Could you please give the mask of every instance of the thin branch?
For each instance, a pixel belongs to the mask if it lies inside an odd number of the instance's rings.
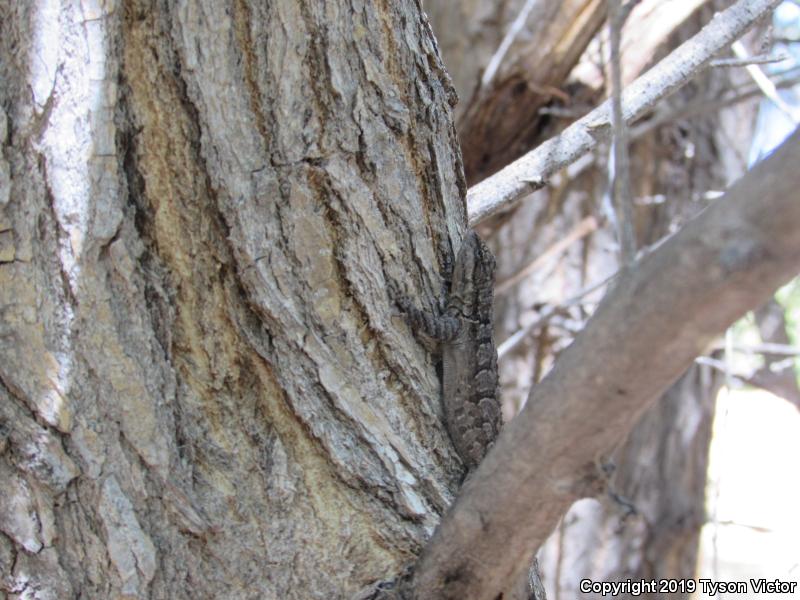
[[[796,201],[800,180],[800,134],[799,130],[692,221],[621,276],[573,344],[562,353],[550,373],[534,387],[524,409],[503,430],[495,445],[466,483],[421,556],[413,580],[416,600],[459,598],[465,600],[497,597],[528,568],[528,559],[553,530],[562,514],[575,499],[602,491],[596,468],[635,424],[643,412],[687,369],[701,349],[744,313],[764,303],[778,287],[795,275],[800,267],[800,202]]]
[[[747,72],[769,100],[773,102],[775,106],[791,119],[794,124],[800,123],[800,111],[786,103],[779,95],[773,82],[764,73],[758,65],[750,64],[746,66]],[[749,54],[741,41],[737,41],[731,46],[737,57],[744,60],[749,58]]]
[[[739,372],[732,371],[728,363],[724,361],[707,356],[697,356],[694,361],[696,364],[706,366],[712,368],[725,376],[727,386],[730,387],[732,381],[738,384],[743,385],[747,384],[750,377],[750,375]]]
[[[714,68],[721,67],[745,67],[752,64],[768,64],[782,62],[788,59],[790,57],[786,54],[782,54],[777,56],[767,55],[758,55],[741,58],[726,58],[716,59],[710,62],[709,66]]]
[[[577,303],[584,297],[606,285],[616,277],[618,273],[615,273],[610,276],[600,281],[587,286],[581,290],[575,295],[563,302],[545,306],[540,315],[537,319],[523,327],[510,336],[502,343],[498,347],[498,361],[512,350],[531,332],[539,328],[559,312]]]
[[[583,107],[545,106],[537,110],[539,115],[547,115],[562,119],[566,119],[573,120],[581,117],[589,112],[589,108]]]
[[[572,229],[568,234],[554,243],[523,268],[510,277],[499,282],[495,287],[495,296],[499,296],[504,294],[516,284],[538,269],[542,264],[551,258],[560,254],[575,242],[583,238],[597,229],[599,225],[597,220],[594,216],[590,216],[583,219],[576,225]]]
[[[558,136],[549,140],[469,190],[467,195],[469,222],[471,227],[503,209],[509,207],[523,196],[544,186],[546,180],[609,137],[610,131],[610,100],[573,124]],[[779,4],[781,0],[739,0],[734,5],[718,14],[696,35],[684,43],[658,64],[631,84],[623,95],[623,114],[626,123],[630,123],[654,107],[658,102],[690,81],[710,59],[744,33],[761,17]]]
[[[620,247],[621,263],[627,265],[634,263],[636,250],[633,223],[633,213],[630,187],[627,127],[623,116],[622,103],[622,82],[620,48],[621,32],[623,24],[620,0],[608,0],[609,41],[610,49],[611,93],[612,158],[609,162],[610,180],[612,195],[611,203],[616,213],[617,234]]]
[[[498,48],[488,63],[481,80],[481,87],[486,88],[491,82],[508,50],[524,26],[527,19],[532,9],[536,5],[536,0],[527,0],[515,19],[512,23]]]
[[[760,354],[764,355],[783,356],[800,356],[800,347],[785,344],[771,343],[761,343],[750,345],[733,345],[731,349],[735,352],[752,355],[756,355]],[[723,349],[719,346],[715,346],[714,349]]]
[[[622,270],[618,270],[607,277],[584,288],[567,300],[559,303],[545,306],[537,319],[518,330],[498,346],[498,360],[512,350],[530,333],[548,322],[558,313],[576,304],[586,296],[611,282],[620,275]],[[658,248],[673,236],[673,233],[669,233],[648,246],[641,248],[637,254],[637,259],[641,259]],[[582,224],[592,217],[589,217],[577,225],[567,237],[550,247],[546,253],[558,249],[559,245],[581,230]],[[533,266],[538,267],[541,262],[537,259],[523,271],[533,271]]]
[[[674,122],[680,119],[688,119],[717,111],[747,100],[762,94],[761,88],[754,85],[735,93],[719,98],[699,98],[692,101],[677,110],[669,111],[663,111],[652,118],[642,122],[633,127],[630,133],[631,139],[638,139],[657,128],[665,124]],[[776,88],[788,88],[800,83],[800,77],[784,77],[775,82]]]
[[[728,363],[706,356],[702,356],[695,359],[695,363],[710,367],[724,374],[728,382],[727,387],[731,387],[730,383],[734,382],[740,386],[746,385],[766,391],[793,404],[800,410],[800,397],[796,385],[787,385],[782,373],[773,373],[766,369],[760,369],[750,374],[730,370]]]
[[[720,525],[741,527],[745,528],[761,533],[771,533],[775,532],[775,529],[758,525],[751,524],[739,522],[735,520],[720,520],[715,523]]]

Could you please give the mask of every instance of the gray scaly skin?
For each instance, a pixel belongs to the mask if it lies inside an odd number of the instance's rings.
[[[502,422],[498,391],[497,353],[493,338],[493,295],[495,260],[483,241],[473,231],[469,231],[463,240],[454,265],[449,293],[443,314],[437,315],[417,309],[405,298],[398,299],[398,304],[406,315],[411,326],[442,342],[443,380],[443,405],[447,429],[452,441],[462,460],[471,472],[478,465],[498,435]]]

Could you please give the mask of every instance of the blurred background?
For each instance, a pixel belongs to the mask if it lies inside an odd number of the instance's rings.
[[[797,475],[800,438],[797,323],[800,318],[800,287],[796,280],[780,290],[773,300],[732,327],[723,339],[716,340],[616,450],[606,497],[576,502],[538,555],[549,599],[590,597],[577,591],[580,579],[606,580],[702,577],[718,581],[745,580],[753,576],[800,582],[800,479]],[[460,100],[455,109],[467,178],[471,186],[559,132],[610,95],[609,46],[605,3],[588,0],[461,0],[424,3]],[[797,127],[800,108],[797,84],[799,76],[800,5],[788,0],[695,79],[629,128],[631,190],[636,248],[645,253],[694,216]],[[497,255],[496,322],[505,417],[511,419],[556,358],[582,328],[619,267],[619,249],[614,226],[618,218],[610,200],[608,145],[563,170],[529,200],[481,225],[480,232]],[[622,3],[626,19],[621,34],[622,84],[627,85],[698,31],[717,12],[733,3],[714,0],[645,0]]]

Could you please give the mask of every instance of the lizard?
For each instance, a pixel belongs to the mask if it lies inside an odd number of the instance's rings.
[[[493,293],[495,270],[495,259],[486,245],[475,232],[470,230],[465,235],[450,274],[447,296],[439,313],[418,309],[406,296],[391,293],[410,325],[442,344],[442,390],[445,425],[453,444],[467,469],[465,480],[469,478],[496,439],[502,424],[498,387],[497,353],[493,337]],[[353,598],[359,600],[398,600],[412,597],[411,584],[414,568],[409,564],[397,578],[370,585]],[[524,582],[529,600],[546,599],[538,569],[536,558]],[[445,266],[446,275],[451,269]]]
[[[475,469],[493,443],[499,433],[502,421],[498,390],[497,352],[493,338],[493,292],[495,268],[495,259],[486,245],[475,232],[470,230],[466,233],[452,268],[449,289],[443,309],[439,314],[421,310],[404,297],[398,298],[397,303],[412,327],[441,342],[442,346],[442,383],[443,405],[446,429],[462,461],[470,472]]]

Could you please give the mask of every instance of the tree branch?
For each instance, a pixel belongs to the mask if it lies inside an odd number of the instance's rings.
[[[634,230],[632,198],[630,184],[627,124],[623,115],[622,98],[622,68],[620,56],[621,31],[624,23],[621,6],[621,0],[608,0],[607,4],[608,10],[610,59],[612,145],[609,169],[611,199],[620,248],[621,264],[630,265],[635,261],[636,247]]]
[[[610,100],[606,102],[575,123],[558,136],[549,140],[495,174],[469,189],[467,196],[469,223],[472,227],[504,208],[508,207],[523,196],[544,186],[547,179],[610,136]],[[690,81],[712,57],[747,31],[759,18],[779,4],[781,0],[739,0],[736,4],[718,14],[695,36],[681,45],[668,56],[629,86],[623,96],[623,114],[626,123],[630,123],[644,114],[658,102]]]
[[[621,276],[573,345],[564,352],[549,375],[534,388],[524,410],[504,428],[500,438],[463,489],[423,553],[413,579],[417,599],[494,599],[529,566],[528,558],[542,544],[568,506],[579,497],[597,493],[597,466],[630,429],[645,409],[681,375],[704,346],[743,313],[764,303],[776,288],[797,273],[800,263],[800,206],[796,191],[800,185],[800,130],[683,229]]]

